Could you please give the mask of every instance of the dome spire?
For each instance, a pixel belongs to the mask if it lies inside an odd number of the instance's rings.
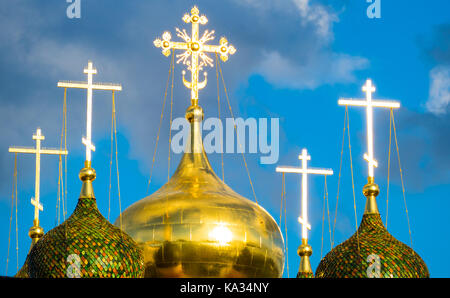
[[[32,148],[22,147],[10,147],[8,152],[15,153],[35,154],[35,193],[34,198],[31,199],[31,203],[34,207],[34,213],[33,226],[29,230],[28,234],[31,239],[30,252],[33,247],[44,235],[44,229],[40,226],[39,217],[39,211],[43,211],[43,205],[40,201],[40,172],[41,164],[40,162],[41,154],[54,155],[67,155],[69,151],[65,150],[51,149],[46,148],[46,149],[41,148],[41,143],[45,138],[40,128],[37,128],[36,133],[32,137],[36,142],[36,147]],[[16,275],[18,277],[28,277],[28,256],[23,266]]]
[[[91,166],[91,162],[89,161],[85,161],[84,168],[81,169],[79,175],[80,180],[83,182],[79,198],[95,198],[94,192],[92,184],[96,177],[96,173],[94,169]]]
[[[145,277],[281,277],[284,267],[283,237],[279,228],[275,221],[261,206],[237,194],[214,173],[203,147],[201,127],[204,115],[202,109],[198,104],[198,90],[206,87],[206,79],[199,83],[198,72],[205,66],[212,65],[212,59],[207,56],[205,52],[219,53],[223,61],[236,51],[223,37],[219,46],[205,45],[207,41],[212,40],[214,31],[206,31],[199,39],[199,24],[205,25],[207,21],[206,16],[200,16],[196,6],[182,18],[187,23],[192,23],[192,35],[188,36],[185,30],[177,30],[177,34],[185,42],[172,42],[170,33],[165,32],[161,38],[154,41],[155,46],[161,48],[164,55],[169,56],[172,49],[184,50],[183,54],[177,55],[178,62],[183,62],[191,72],[190,83],[183,76],[183,84],[191,90],[191,103],[185,114],[190,126],[189,137],[181,160],[176,170],[167,183],[151,195],[136,202],[125,210],[114,224],[119,225],[121,218],[124,231],[130,234],[144,250],[145,268]]]
[[[374,179],[374,168],[378,164],[374,158],[373,107],[400,108],[400,103],[391,101],[384,101],[372,100],[372,94],[375,90],[370,79],[366,83],[362,90],[366,92],[366,100],[340,99],[339,105],[349,105],[366,107],[367,123],[367,141],[368,153],[364,154],[364,158],[368,163],[368,182],[363,189],[363,194],[367,197],[365,211],[358,229],[349,239],[332,249],[321,261],[316,271],[316,277],[322,278],[368,278],[377,277],[390,278],[394,277],[413,278],[425,278],[430,276],[427,266],[418,254],[411,248],[396,239],[388,232],[381,219],[376,202],[376,198],[379,193],[379,188]]]
[[[142,252],[134,240],[117,227],[108,222],[103,216],[98,209],[92,183],[96,177],[96,173],[91,164],[91,151],[96,150],[91,140],[92,118],[92,89],[113,90],[122,90],[121,85],[111,85],[93,84],[91,75],[97,73],[90,61],[85,71],[88,75],[88,83],[59,82],[57,86],[67,88],[82,88],[87,89],[87,113],[86,138],[81,139],[86,148],[86,159],[84,165],[79,174],[82,185],[77,205],[71,216],[60,225],[51,230],[34,246],[30,252],[28,273],[30,277],[49,278],[128,277],[142,277],[144,273],[143,257]]]
[[[366,84],[362,87],[362,91],[366,93],[366,96],[365,100],[361,99],[347,99],[343,98],[339,99],[338,104],[348,106],[361,106],[366,108],[366,122],[367,152],[363,155],[368,164],[368,183],[363,187],[363,192],[367,199],[365,210],[365,214],[377,214],[379,213],[376,201],[376,197],[379,193],[379,188],[375,181],[374,168],[379,166],[374,157],[374,135],[373,112],[373,107],[388,108],[392,109],[400,107],[400,103],[396,101],[389,101],[373,100],[372,95],[376,90],[375,86],[372,83],[372,79],[367,79]]]
[[[308,174],[332,175],[333,171],[330,169],[324,169],[308,168],[307,163],[311,158],[306,149],[302,149],[302,154],[298,157],[302,162],[301,168],[289,167],[277,167],[275,171],[285,173],[295,173],[302,174],[301,193],[301,216],[297,219],[302,226],[302,242],[297,251],[301,259],[299,271],[296,277],[314,277],[309,258],[312,254],[312,249],[308,242],[308,230],[311,230],[311,226],[308,219]]]

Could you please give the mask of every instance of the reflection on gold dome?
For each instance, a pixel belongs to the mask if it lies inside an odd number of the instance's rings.
[[[186,151],[176,171],[169,181],[153,194],[135,203],[122,213],[122,227],[143,248],[146,270],[145,277],[281,277],[284,265],[284,242],[279,227],[271,216],[260,206],[236,193],[215,175],[204,152],[199,127],[203,117],[203,110],[198,106],[191,106],[186,115],[191,125],[190,140]],[[118,218],[115,225],[120,224]]]

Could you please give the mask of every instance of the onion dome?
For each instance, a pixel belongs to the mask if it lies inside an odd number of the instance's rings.
[[[29,235],[32,240],[32,241],[30,249],[30,252],[33,247],[39,240],[41,238],[44,236],[44,232],[43,228],[39,226],[39,222],[36,220],[34,220],[34,224],[33,225],[30,229],[29,231]],[[19,278],[29,278],[28,271],[29,254],[28,254],[24,264],[20,270],[18,271],[14,277]]]
[[[118,228],[108,222],[98,210],[93,190],[92,183],[96,176],[94,169],[90,167],[90,162],[86,162],[79,176],[83,183],[78,203],[72,215],[60,225],[46,233],[31,249],[28,259],[28,273],[30,277],[37,278],[91,277],[142,277],[144,271],[142,254],[136,243],[131,238]]]
[[[429,273],[426,265],[419,255],[406,245],[394,238],[387,230],[383,224],[376,203],[376,197],[379,193],[378,185],[374,183],[373,179],[369,178],[369,183],[364,187],[363,192],[367,199],[365,212],[357,232],[347,240],[330,251],[321,261],[316,271],[316,278],[362,278],[371,277],[394,278],[429,278]]]
[[[153,194],[133,204],[122,213],[121,217],[123,230],[134,238],[143,249],[145,264],[145,277],[281,277],[284,269],[284,241],[280,230],[274,219],[259,205],[239,195],[217,177],[211,167],[203,148],[200,126],[203,119],[203,111],[198,105],[194,104],[187,110],[186,117],[190,124],[190,133],[186,150],[177,169],[169,181]],[[116,226],[121,221],[119,217]]]

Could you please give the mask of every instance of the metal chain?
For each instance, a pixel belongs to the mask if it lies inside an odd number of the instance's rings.
[[[216,53],[215,58],[217,59],[215,59],[217,86],[217,92],[218,110],[218,118],[221,119],[220,102],[220,89],[219,82],[218,63],[218,57]],[[223,183],[224,181],[224,163],[223,152],[223,148],[222,137],[220,140],[220,145],[222,149],[221,154],[221,160],[222,178]]]
[[[157,136],[155,144],[151,167],[150,171],[150,175],[147,186],[146,194],[148,195],[149,189],[151,183],[156,154],[160,136],[160,131],[161,129],[164,112],[165,105],[167,96],[167,93],[173,67],[174,61],[174,54],[172,50],[172,58],[170,63],[169,72],[167,80],[166,85],[163,102],[160,119]]]
[[[335,213],[333,227],[333,233],[332,235],[331,250],[334,246],[335,232],[337,216],[340,190],[341,172],[342,172],[343,156],[345,140],[346,124],[346,123],[348,115],[348,109],[345,109],[343,134],[340,159],[340,163],[338,179],[337,195],[336,202]]]
[[[13,178],[13,182],[11,198],[11,210],[10,219],[9,230],[8,245],[7,254],[6,265],[5,276],[7,276],[8,272],[9,257],[11,240],[11,230],[13,218],[13,212],[15,204],[14,198],[15,190],[15,186],[17,183],[17,153],[15,153],[14,165]]]
[[[19,271],[19,244],[18,239],[19,235],[18,228],[18,190],[17,192],[18,185],[17,176],[18,178],[17,169],[17,161],[16,163],[17,158],[17,154],[16,153],[15,162],[15,190],[14,188],[15,196],[15,213],[16,233],[16,263],[17,271]]]
[[[171,131],[173,112],[173,98],[174,70],[174,63],[172,63],[172,68],[171,87],[170,107],[170,111],[169,130],[169,139],[168,158],[168,172],[167,179],[169,182],[170,176],[170,171],[171,151],[171,141],[172,135]]]
[[[114,95],[115,95],[114,91],[112,91],[112,103],[113,119],[114,129],[115,149],[115,157],[117,180],[118,193],[119,205],[119,213],[120,229],[123,230],[122,217],[121,201],[120,180],[118,158],[118,150],[117,129],[117,120],[115,104],[115,99]]]
[[[392,131],[392,121],[393,113],[392,115],[393,109],[391,108],[390,118],[389,122],[390,126],[389,131],[389,139],[388,158],[388,166],[387,181],[387,185],[386,204],[386,218],[385,223],[386,229],[388,228],[389,200],[390,179],[390,171],[391,151],[391,143],[392,137],[391,139]]]
[[[358,255],[360,255],[360,249],[359,236],[357,218],[356,196],[355,193],[354,178],[352,160],[351,144],[350,137],[349,118],[348,110],[348,106],[346,106],[347,118],[347,130],[349,146],[349,152],[351,171],[352,184],[353,196],[354,208],[355,222],[356,234],[357,238],[358,250]]]
[[[406,200],[405,189],[404,185],[403,172],[401,165],[399,149],[395,124],[394,117],[392,110],[391,109],[392,117],[392,123],[394,131],[394,136],[397,152],[399,171],[400,169],[400,174],[402,189],[403,197],[405,208],[408,226],[410,240],[411,248],[413,248],[412,232],[410,222],[408,210]]]
[[[221,67],[220,62],[217,58],[217,52],[216,54],[216,60],[218,61],[218,65],[219,71],[222,81],[222,85],[223,85],[227,101],[231,116],[234,120],[234,116],[229,99],[227,90],[222,71]],[[255,200],[258,205],[259,205],[256,195],[255,191],[251,178],[247,163],[246,162],[245,156],[242,149],[242,155],[244,163],[249,180],[250,184],[253,194]],[[243,147],[242,146],[239,141],[236,125],[237,124],[234,124],[234,128],[238,145],[241,149]]]

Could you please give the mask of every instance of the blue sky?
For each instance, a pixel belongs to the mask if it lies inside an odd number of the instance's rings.
[[[0,238],[0,274],[5,274],[14,158],[8,151],[9,145],[33,146],[31,135],[40,126],[46,138],[42,146],[58,148],[62,119],[63,90],[56,87],[57,80],[86,80],[82,71],[90,58],[99,71],[95,81],[123,83],[124,90],[117,95],[120,181],[122,209],[145,196],[169,63],[152,42],[166,30],[185,26],[180,18],[196,3],[209,20],[206,28],[215,30],[217,37],[226,36],[238,52],[222,65],[234,112],[241,117],[280,117],[280,165],[298,165],[297,156],[305,146],[313,157],[310,166],[332,168],[338,172],[345,109],[337,105],[338,97],[362,97],[361,85],[370,77],[377,88],[375,98],[400,100],[403,106],[395,115],[414,248],[426,262],[433,277],[450,277],[450,263],[441,253],[450,249],[448,226],[450,163],[450,120],[448,104],[450,100],[450,26],[448,1],[381,1],[381,19],[368,19],[366,0],[314,0],[140,1],[81,0],[82,14],[80,19],[67,19],[64,0],[42,1],[20,0],[0,4],[0,125],[2,133],[0,140]],[[98,176],[94,186],[100,210],[107,217],[108,207],[111,100],[108,92],[95,92],[94,97],[94,121],[93,140],[97,148],[92,160]],[[81,138],[85,129],[85,92],[71,89],[68,93],[68,213],[73,212],[81,186],[77,176],[85,158]],[[30,243],[27,233],[32,223],[33,207],[28,203],[34,192],[34,157],[19,156],[19,187],[19,268],[24,262]],[[246,155],[259,203],[279,221],[281,175],[275,173],[275,165],[260,165],[258,153]],[[366,180],[367,166],[362,157],[365,151],[365,120],[363,109],[351,108],[349,112],[356,194],[357,219],[358,225],[366,202],[361,192]],[[300,178],[291,174],[287,179],[289,276],[295,276],[300,262],[295,250],[300,243],[300,227],[296,220],[300,210]],[[335,240],[339,244],[355,232],[355,221],[347,143],[344,158]],[[378,109],[375,113],[376,130],[375,155],[380,165],[375,173],[382,192],[377,200],[384,221],[386,213],[387,161],[390,112]],[[55,226],[58,158],[45,156],[42,161],[41,197],[45,210],[40,217],[46,232]],[[410,244],[397,161],[394,154],[389,199],[389,231],[400,241]],[[314,270],[320,261],[323,190],[323,177],[312,177],[310,181],[311,244],[314,251],[311,261]],[[240,154],[225,154],[225,181],[239,193],[251,199],[252,193]],[[169,120],[166,116],[158,149],[151,192],[156,190],[167,180],[168,131]],[[181,82],[182,65],[175,65],[174,117],[182,116],[189,103],[189,94]],[[199,94],[206,116],[217,116],[215,70],[209,68],[210,84]],[[330,213],[335,214],[337,179],[336,175],[328,178]],[[13,226],[8,275],[16,273],[15,229]],[[110,220],[115,220],[119,213],[117,194],[113,194]],[[211,153],[209,157],[216,173],[220,174],[220,156]],[[172,156],[171,173],[175,169],[180,156]],[[329,251],[328,233],[324,235],[324,253]]]

